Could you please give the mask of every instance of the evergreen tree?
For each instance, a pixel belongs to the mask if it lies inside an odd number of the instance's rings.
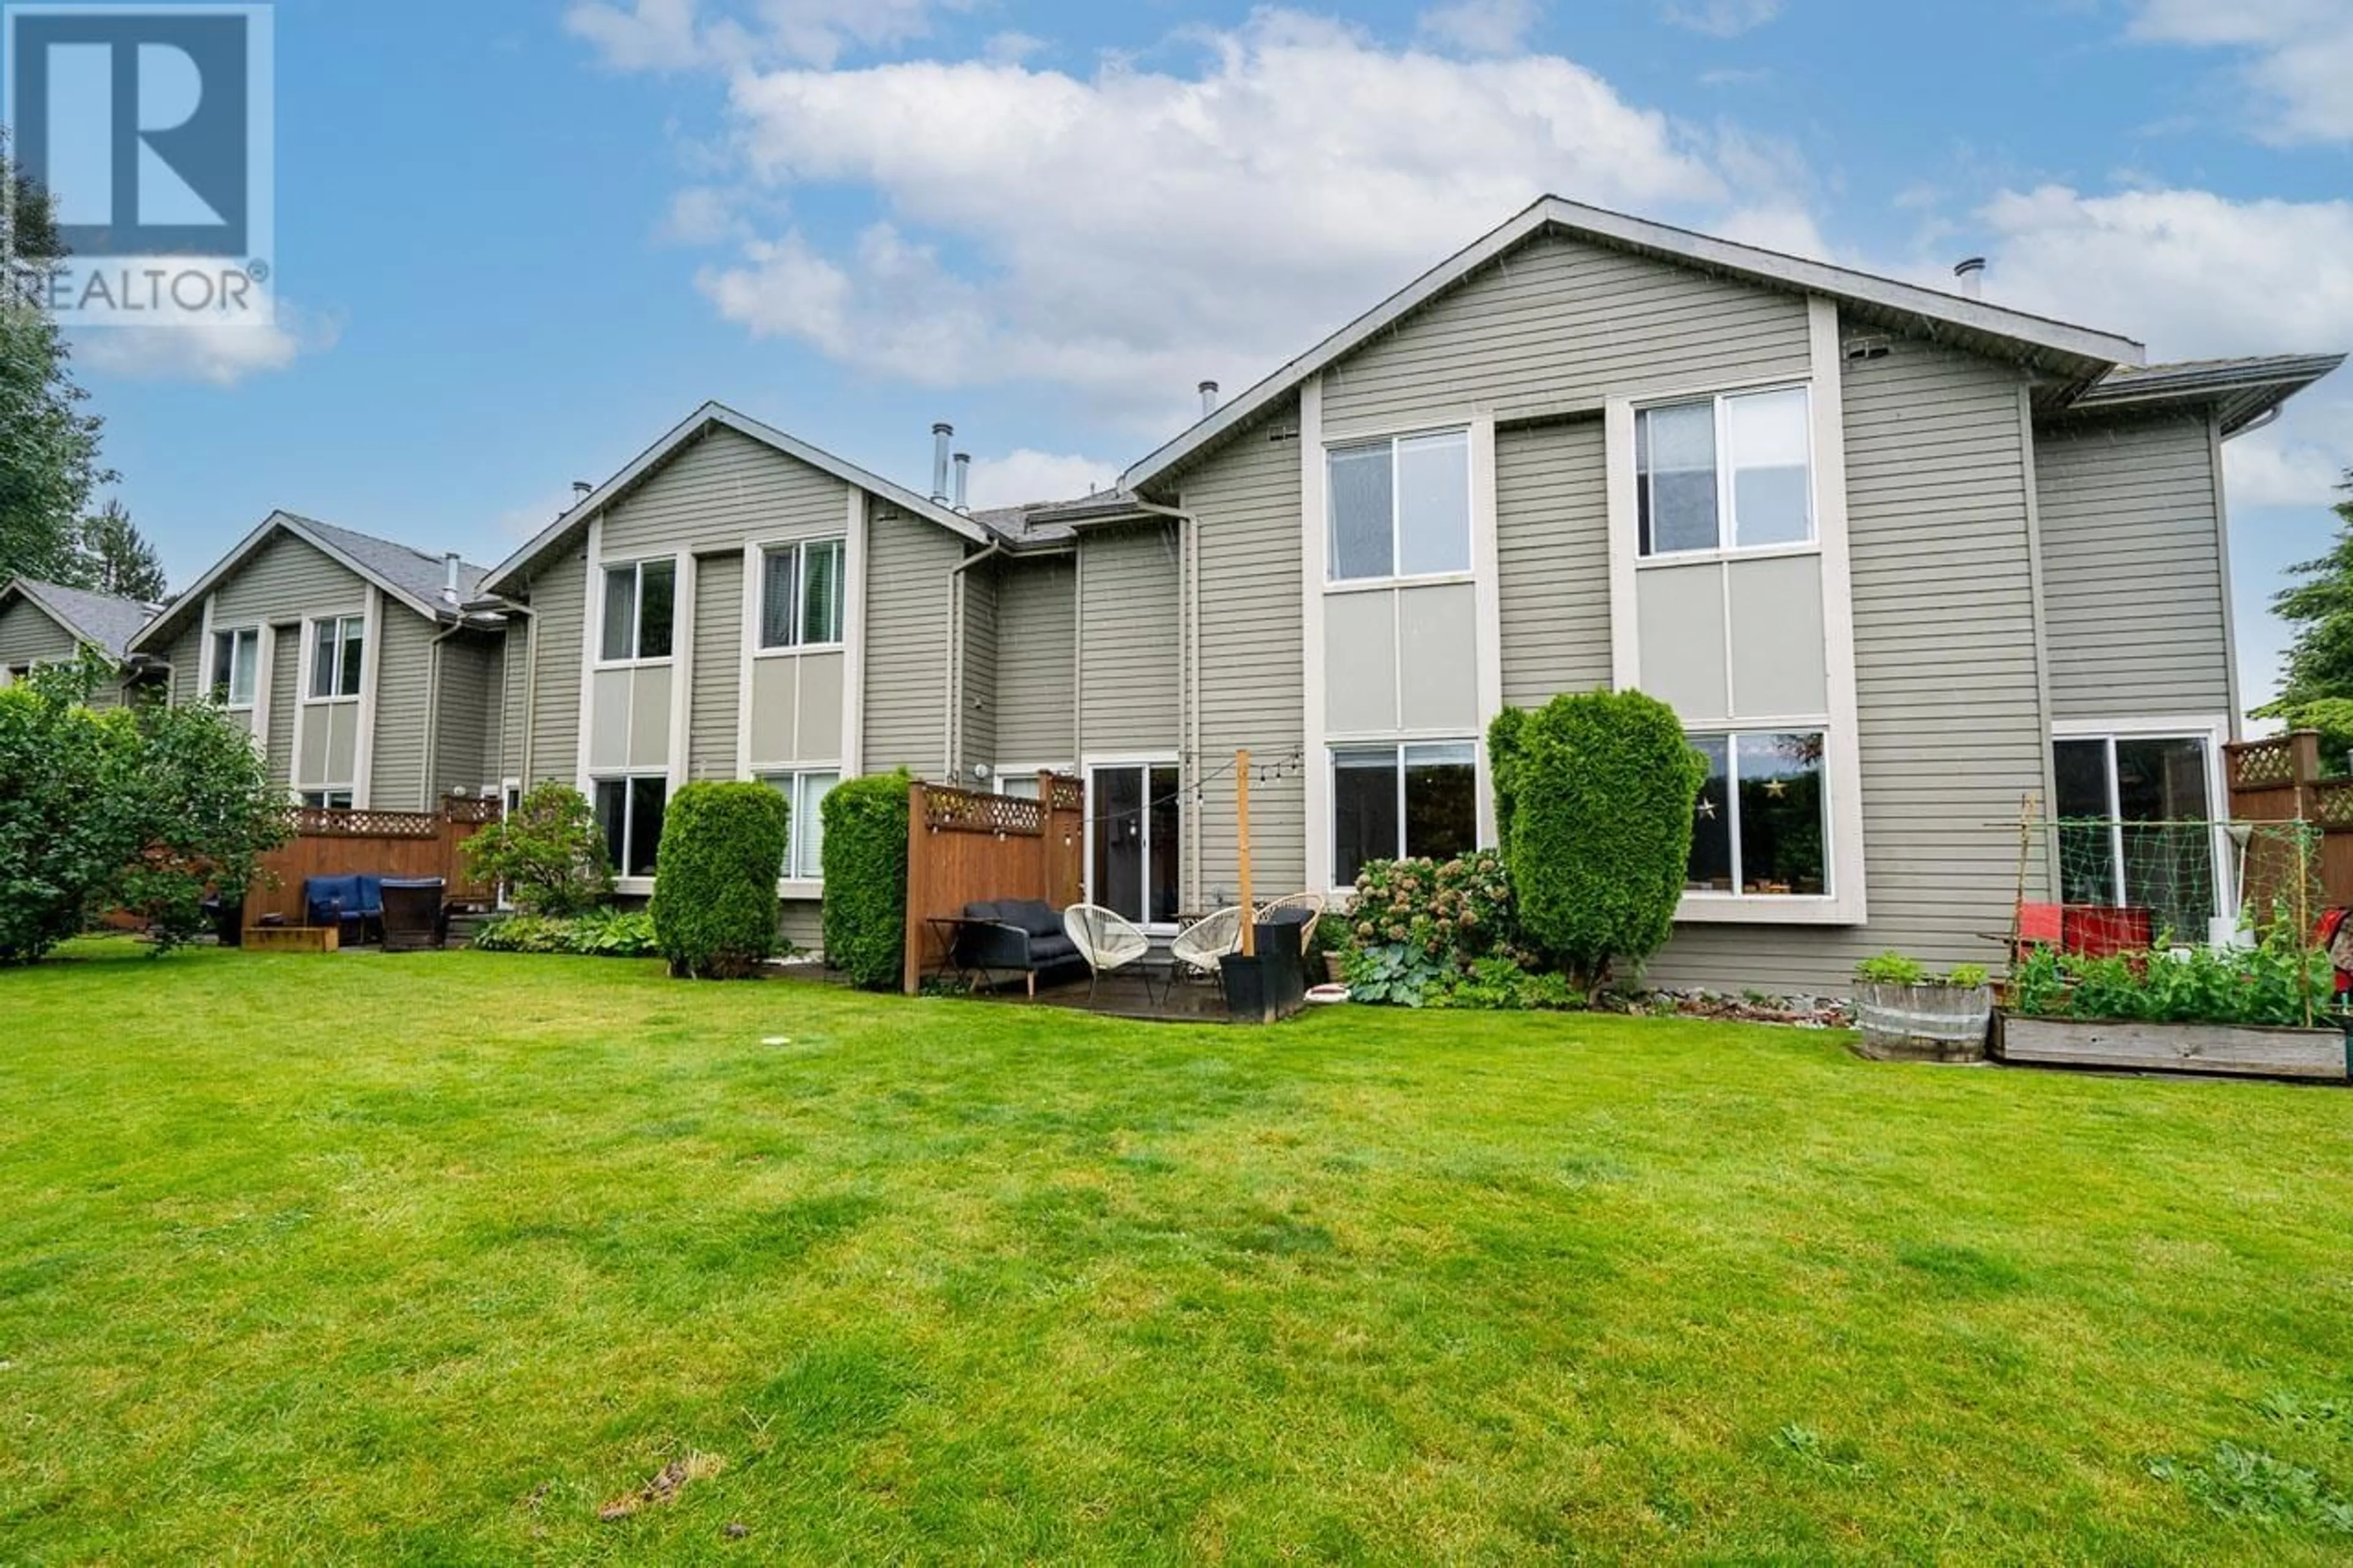
[[[2276,720],[2292,728],[2313,728],[2323,731],[2323,754],[2335,766],[2342,766],[2348,750],[2353,750],[2353,499],[2335,507],[2341,522],[2329,553],[2287,569],[2297,581],[2274,596],[2274,613],[2298,629],[2285,657],[2280,696],[2272,702],[2253,710],[2254,716]],[[2353,471],[2349,469],[2340,489],[2353,496]]]
[[[10,275],[0,282],[0,582],[18,574],[71,583],[79,577],[81,521],[94,488],[114,477],[99,467],[100,418],[81,410],[88,395],[69,376],[68,346],[58,324],[14,286],[17,277],[60,254],[52,207],[45,195],[15,169],[0,146],[0,181],[15,186],[14,217],[0,234],[0,260]]]
[[[161,603],[168,595],[167,582],[158,552],[138,530],[120,500],[110,499],[99,512],[83,521],[79,542],[79,569],[74,584],[94,591],[148,603]]]

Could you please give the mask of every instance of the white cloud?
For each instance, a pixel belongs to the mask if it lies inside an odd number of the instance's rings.
[[[745,68],[783,59],[827,68],[852,49],[892,47],[927,35],[934,9],[968,9],[972,0],[751,0],[746,4],[713,4],[706,10],[702,0],[574,0],[564,17],[567,29],[595,46],[609,66],[621,69],[680,70],[707,65]]]
[[[846,360],[934,386],[1030,377],[1077,388],[1125,412],[1165,421],[1204,375],[1239,386],[1547,191],[1663,216],[1721,216],[1731,191],[1715,155],[1734,142],[1629,104],[1595,73],[1557,56],[1466,60],[1381,47],[1345,26],[1264,10],[1236,31],[1200,36],[1206,57],[1190,71],[1106,64],[1089,78],[987,61],[891,63],[856,70],[738,72],[731,96],[747,178],[769,191],[831,185],[871,191],[883,215],[847,243],[796,228],[749,243],[698,280],[723,314],[760,332],[798,338]],[[1744,168],[1769,171],[1773,159],[1743,149]]]
[[[709,186],[691,186],[677,194],[657,236],[667,243],[701,247],[750,237],[748,228],[737,213],[738,197],[730,192]]]
[[[99,372],[129,380],[199,382],[227,388],[255,375],[288,369],[301,354],[323,353],[333,347],[341,333],[340,319],[311,315],[281,300],[276,304],[276,323],[94,328],[75,333],[76,361]]]
[[[975,509],[1083,498],[1092,490],[1113,488],[1120,465],[1079,456],[1052,454],[1024,447],[1016,449],[1000,458],[976,457],[968,482],[968,500]]]
[[[2341,430],[2350,412],[2326,384],[2313,395],[2316,401],[2297,414],[2320,412],[2326,418],[2297,420],[2294,416],[2271,428],[2235,438],[2224,447],[2224,463],[2229,500],[2233,507],[2328,507],[2346,498],[2338,488],[2353,458],[2341,442],[2335,450],[2321,443],[2298,437],[2296,426],[2313,433],[2333,426]]]
[[[2353,141],[2353,6],[2338,0],[2144,0],[2131,27],[2132,36],[2146,41],[2233,49],[2246,56],[2240,76],[2263,101],[2253,106],[2255,132],[2265,141],[2284,144]]]
[[[1424,12],[1419,19],[1418,33],[1425,42],[1470,55],[1504,56],[1519,52],[1540,14],[1535,0],[1454,0]]]
[[[1661,14],[1672,24],[1716,37],[1731,37],[1752,30],[1772,21],[1781,10],[1781,0],[1694,0],[1694,4],[1668,4]]]

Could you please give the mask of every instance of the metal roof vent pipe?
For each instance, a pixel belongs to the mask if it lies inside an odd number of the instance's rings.
[[[1202,381],[1198,386],[1202,416],[1206,418],[1216,412],[1219,399],[1219,384],[1214,381]]]
[[[457,552],[447,552],[444,556],[445,576],[442,596],[446,603],[454,606],[459,603],[461,561]]]
[[[1988,264],[1985,257],[1972,257],[1964,259],[1954,268],[1954,275],[1958,280],[1959,290],[1963,297],[1972,300],[1981,300],[1983,296],[1983,276]]]
[[[949,473],[954,429],[951,424],[940,422],[932,426],[934,441],[934,468],[931,499],[934,504],[944,506],[949,502]]]
[[[954,470],[953,488],[953,509],[960,514],[968,514],[970,510],[967,501],[969,474],[972,458],[970,453],[957,452],[953,455]]]

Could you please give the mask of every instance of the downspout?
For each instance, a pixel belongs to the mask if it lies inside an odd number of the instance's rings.
[[[1002,543],[993,541],[979,552],[966,557],[951,570],[951,606],[947,653],[945,764],[949,783],[964,787],[958,774],[962,726],[963,638],[964,635],[965,574],[972,568],[1003,554]]]

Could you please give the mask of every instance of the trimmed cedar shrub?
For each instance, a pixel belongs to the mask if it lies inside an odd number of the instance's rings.
[[[460,850],[473,877],[505,886],[515,909],[526,914],[561,919],[578,916],[598,907],[612,895],[613,880],[603,836],[588,799],[572,785],[550,780],[533,787],[504,819],[489,824],[464,843]]]
[[[1489,742],[1499,825],[1509,824],[1504,842],[1524,938],[1560,963],[1588,994],[1599,992],[1620,960],[1639,965],[1665,943],[1683,892],[1705,762],[1689,744],[1672,708],[1638,691],[1560,696],[1534,711],[1505,710],[1491,727]]]
[[[777,884],[788,844],[789,807],[784,796],[770,785],[747,782],[688,784],[669,803],[658,853],[659,874],[649,908],[658,944],[675,978],[749,979],[782,943]]]
[[[912,775],[903,770],[845,781],[822,800],[823,941],[826,962],[864,989],[887,989],[898,985],[902,974],[906,910],[908,819]]]

